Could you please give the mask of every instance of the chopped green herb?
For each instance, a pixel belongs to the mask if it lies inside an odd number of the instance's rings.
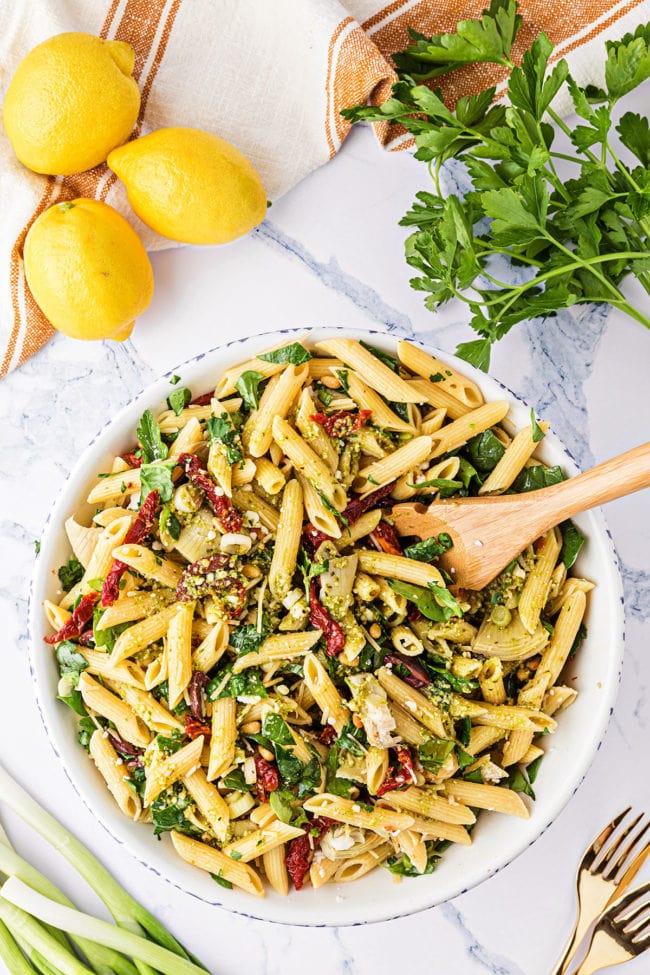
[[[399,374],[399,363],[396,358],[380,349],[360,339],[360,345],[368,351],[396,374]]]
[[[67,563],[59,568],[57,574],[64,591],[69,592],[83,577],[85,571],[83,566],[74,556],[69,559]]]
[[[175,374],[169,379],[171,385],[175,385],[179,382],[181,377],[179,375]]]
[[[233,884],[224,877],[221,869],[218,874],[211,873],[210,875],[215,882],[222,887],[229,889],[233,889]]]

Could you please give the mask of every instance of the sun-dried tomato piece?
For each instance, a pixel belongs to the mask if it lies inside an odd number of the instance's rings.
[[[279,775],[278,770],[275,764],[266,760],[257,752],[254,759],[256,774],[256,780],[253,790],[256,796],[261,803],[266,802],[270,793],[276,791],[279,786]]]
[[[329,746],[336,740],[338,736],[335,728],[331,725],[325,725],[320,733],[318,737],[318,741],[323,744]]]
[[[377,796],[380,797],[391,791],[400,790],[408,787],[414,783],[416,779],[412,756],[409,748],[404,746],[399,746],[394,750],[396,751],[397,761],[389,766],[385,777],[382,783],[377,790]]]
[[[193,740],[202,735],[208,739],[211,735],[211,725],[204,719],[198,719],[193,716],[190,711],[185,714],[185,734],[189,739]]]
[[[394,528],[388,522],[381,520],[369,537],[370,541],[374,544],[377,549],[392,554],[402,556],[403,554],[402,548]]]
[[[382,507],[392,507],[394,502],[388,496],[393,489],[396,482],[392,481],[362,498],[356,498],[350,501],[342,513],[342,516],[351,524],[355,523],[363,513],[373,508]]]
[[[420,621],[423,617],[423,615],[415,605],[411,603],[409,606],[407,613],[407,618],[409,622],[414,623]]]
[[[180,455],[178,463],[183,467],[190,482],[201,489],[210,503],[224,531],[229,532],[240,532],[243,523],[241,514],[234,508],[230,499],[227,495],[218,493],[215,485],[206,470],[201,467],[199,459],[195,454],[185,454]]]
[[[142,456],[137,456],[135,452],[127,452],[119,456],[132,468],[139,468],[142,464]]]
[[[79,635],[78,639],[78,643],[83,646],[90,646],[94,647],[95,643],[93,629],[89,628]]]
[[[391,664],[394,666],[401,665],[409,671],[408,675],[401,678],[404,682],[417,689],[427,686],[432,682],[425,669],[411,657],[407,657],[395,652],[387,654],[384,658],[384,665]]]
[[[188,687],[188,693],[191,712],[194,718],[198,721],[204,721],[203,697],[202,693],[209,680],[206,674],[200,671],[194,671],[190,680]]]
[[[285,865],[297,891],[303,888],[306,873],[312,861],[315,850],[319,848],[322,837],[335,822],[327,817],[317,817],[306,823],[302,824],[305,834],[296,838],[289,843],[285,857]]]
[[[332,537],[314,527],[310,522],[303,529],[302,536],[303,544],[305,544],[315,552],[319,547],[322,544],[327,541],[332,541]]]
[[[196,397],[191,401],[190,405],[201,406],[210,405],[211,401],[214,396],[214,392],[212,391],[200,395]]]
[[[56,644],[71,639],[80,637],[86,625],[92,618],[95,604],[99,597],[98,593],[93,592],[83,596],[79,603],[61,629],[56,633],[45,638],[45,642],[51,645]]]
[[[124,544],[141,544],[149,535],[153,527],[156,509],[159,502],[159,491],[150,491],[142,504],[134,521],[130,527],[124,539]],[[114,560],[110,570],[103,583],[101,597],[102,606],[112,606],[119,596],[119,582],[127,568],[126,564],[118,560]]]
[[[315,580],[310,583],[310,622],[314,627],[322,630],[326,641],[326,652],[331,658],[343,650],[345,642],[345,636],[339,623],[333,619],[323,605],[319,602]]]
[[[176,588],[176,599],[182,602],[191,602],[211,595],[225,616],[238,616],[242,609],[246,598],[246,587],[241,574],[236,567],[235,558],[224,554],[218,554],[213,556],[203,558],[187,566],[183,572]]]
[[[372,414],[372,410],[361,410],[357,412],[340,410],[329,414],[323,413],[311,414],[310,419],[323,427],[329,436],[340,439],[344,439],[359,431],[364,424],[368,421]]]

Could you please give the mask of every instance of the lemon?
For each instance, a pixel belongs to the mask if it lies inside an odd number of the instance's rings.
[[[38,305],[54,327],[69,336],[80,339],[126,339],[131,333],[135,318],[147,308],[153,296],[153,272],[149,259],[140,239],[127,221],[112,206],[93,199],[80,198],[73,201],[56,204],[39,216],[28,232],[24,246],[24,265],[27,282]]]
[[[131,46],[124,42],[106,41],[88,33],[72,32],[53,36],[35,47],[20,63],[8,87],[3,108],[4,126],[18,159],[27,167],[39,173],[64,175],[82,172],[104,162],[110,150],[124,142],[132,130],[138,115],[141,100],[138,87],[132,76],[135,55]]]
[[[135,212],[147,225],[160,234],[176,241],[193,244],[217,244],[229,242],[249,232],[264,219],[267,206],[266,195],[258,173],[242,153],[226,141],[210,133],[192,128],[171,127],[160,129],[113,150],[107,160],[109,166],[125,184],[129,201]]]

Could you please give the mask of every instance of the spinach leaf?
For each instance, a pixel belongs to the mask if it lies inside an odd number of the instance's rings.
[[[73,555],[66,564],[60,566],[57,573],[58,577],[65,592],[69,592],[83,577],[85,571],[83,566]]]
[[[466,443],[465,452],[469,459],[479,472],[485,473],[492,471],[504,454],[505,449],[495,435],[492,430],[488,429],[472,438]]]
[[[267,737],[272,744],[280,776],[285,786],[295,785],[301,779],[304,767],[302,762],[297,758],[293,752],[295,744],[292,734],[283,718],[279,714],[271,712],[266,716],[262,730],[263,735]]]
[[[456,600],[448,590],[433,582],[426,588],[396,580],[388,580],[391,588],[396,592],[415,604],[420,612],[428,619],[439,622],[448,620],[453,616],[462,617],[462,611]]]
[[[350,718],[350,721],[344,726],[335,743],[337,748],[348,750],[354,755],[358,757],[365,755],[369,747],[366,733],[364,727],[357,727]]]
[[[258,651],[266,638],[267,634],[263,627],[261,632],[257,630],[256,626],[252,624],[246,624],[232,631],[229,640],[230,646],[237,650],[239,657],[243,656],[249,653]]]
[[[396,374],[399,374],[399,363],[397,359],[384,351],[360,339],[360,345],[368,351]]]
[[[447,740],[433,737],[418,747],[418,757],[424,768],[434,773],[438,772],[449,755],[454,749],[456,743],[452,740]]]
[[[226,454],[228,461],[232,464],[241,462],[243,457],[238,429],[236,425],[237,414],[229,414],[225,412],[218,417],[210,417],[207,422],[207,427],[211,443],[222,443],[226,448]]]
[[[235,384],[235,386],[241,397],[245,405],[251,410],[259,408],[259,384],[265,380],[265,376],[260,372],[253,370],[246,370],[240,376]]]
[[[94,609],[93,622],[93,637],[96,649],[103,649],[106,653],[111,653],[114,647],[115,641],[120,634],[132,624],[128,622],[104,629],[99,629],[99,623],[105,611],[99,604],[96,604]]]
[[[74,713],[82,717],[87,717],[87,711],[81,694],[75,687],[69,695],[57,695],[57,699],[68,706]]]
[[[529,782],[532,784],[534,783],[537,777],[544,755],[541,755],[537,758],[527,766],[526,770],[528,777]]]
[[[352,797],[352,791],[355,787],[355,783],[348,779],[336,775],[339,763],[339,758],[340,752],[336,747],[332,747],[329,752],[325,763],[326,775],[325,787],[327,792],[348,799]]]
[[[67,676],[71,684],[76,685],[80,673],[87,669],[88,663],[81,653],[79,653],[76,645],[70,641],[65,641],[57,645],[56,653],[60,674]]]
[[[540,442],[545,436],[544,432],[539,425],[535,417],[534,411],[531,407],[530,414],[532,430],[532,441],[535,443]]]
[[[173,729],[171,734],[168,738],[160,734],[156,735],[156,743],[160,751],[166,755],[170,755],[180,750],[184,744],[183,740],[184,736],[182,732],[178,729]]]
[[[136,430],[136,435],[142,451],[142,455],[143,463],[149,464],[157,460],[164,460],[168,454],[168,449],[162,438],[160,428],[151,410],[147,409],[143,414]]]
[[[541,489],[563,481],[565,477],[559,466],[547,467],[543,465],[536,465],[522,470],[513,483],[511,490],[515,493],[523,493]]]
[[[242,792],[248,792],[252,791],[252,786],[247,784],[242,770],[238,768],[227,774],[223,779],[223,784],[226,788],[236,790]]]
[[[184,814],[185,810],[193,804],[192,798],[173,788],[166,790],[151,804],[151,811],[154,828],[154,835],[158,836],[164,832],[173,830],[192,836],[200,836],[202,832],[186,819]]]
[[[469,745],[471,730],[471,720],[469,716],[465,716],[456,723],[456,733],[457,739],[463,747]]]
[[[211,878],[219,885],[227,889],[233,889],[233,884],[225,878],[222,874],[222,870],[220,870],[218,874],[210,873]]]
[[[271,808],[279,820],[285,823],[290,823],[293,817],[293,808],[292,804],[294,797],[290,791],[286,790],[275,790],[269,794],[269,803]]]
[[[459,481],[445,478],[432,478],[427,480],[412,484],[407,482],[408,487],[421,489],[431,487],[444,490],[446,492],[445,496],[452,494],[464,487],[463,481]]]
[[[88,716],[81,718],[78,724],[78,741],[86,751],[89,751],[91,738],[97,728],[97,726],[92,718]]]
[[[571,520],[567,520],[560,525],[563,541],[560,557],[567,570],[571,568],[576,560],[579,552],[585,542],[585,538],[579,530]]]
[[[458,763],[458,767],[461,771],[465,768],[472,764],[475,760],[474,756],[467,752],[460,746],[456,744],[456,754]]]
[[[175,514],[168,502],[163,507],[160,514],[159,523],[159,530],[161,534],[165,532],[175,541],[179,539],[182,528],[181,524]]]
[[[534,791],[531,784],[525,774],[521,769],[515,769],[508,778],[507,783],[508,788],[516,792],[522,793],[528,796],[534,801],[536,798]]]
[[[319,787],[321,779],[321,765],[317,756],[313,755],[309,762],[303,766],[303,770],[298,785],[298,798],[302,798],[313,792]]]
[[[404,551],[404,555],[409,558],[425,562],[430,562],[435,558],[437,558],[452,547],[452,541],[450,536],[446,533],[440,533],[437,537],[436,535],[407,547]]]
[[[150,492],[155,490],[159,492],[160,501],[164,503],[171,501],[173,494],[174,486],[172,478],[172,472],[177,462],[166,462],[161,464],[143,464],[140,469],[141,473],[141,488],[140,503],[142,503]]]
[[[183,387],[174,390],[167,399],[168,406],[178,417],[182,411],[191,401],[192,395],[190,389]]]
[[[225,673],[231,670],[232,665],[228,665],[211,680],[206,688],[206,695],[210,701],[230,697],[244,697],[255,696],[266,698],[268,694],[263,684],[263,674],[259,667],[249,668],[237,674],[231,674],[226,684],[216,697],[213,696],[222,682]]]
[[[568,655],[567,659],[570,659],[574,657],[587,635],[587,629],[583,622],[581,623],[576,634],[574,641]]]
[[[312,356],[306,348],[300,342],[295,342],[288,345],[264,354],[261,354],[256,357],[268,362],[279,364],[289,364],[300,365],[310,360]]]

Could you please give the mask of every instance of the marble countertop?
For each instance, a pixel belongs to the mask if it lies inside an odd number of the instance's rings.
[[[443,906],[406,919],[367,927],[319,930],[274,926],[213,909],[172,888],[135,862],[95,822],[56,763],[36,709],[27,660],[26,615],[35,544],[55,494],[77,456],[110,416],[160,373],[204,349],[234,337],[285,326],[324,325],[368,326],[426,340],[448,351],[470,336],[462,309],[454,306],[435,316],[424,310],[420,295],[409,288],[398,220],[427,179],[425,167],[406,153],[386,154],[379,149],[369,129],[354,131],[338,157],[274,205],[265,224],[247,238],[225,248],[178,248],[153,256],[157,294],[127,344],[85,344],[59,337],[0,385],[2,426],[0,605],[3,630],[3,685],[0,708],[0,755],[4,764],[108,864],[118,879],[164,921],[218,975],[302,975],[307,964],[311,975],[382,975],[396,970],[464,975],[546,975],[568,931],[574,913],[573,874],[581,850],[609,818],[627,804],[649,805],[646,745],[650,715],[646,687],[650,678],[650,522],[647,492],[610,504],[606,513],[621,560],[626,596],[627,646],[622,685],[609,730],[584,783],[558,819],[530,850],[484,885]],[[545,323],[518,326],[495,354],[491,371],[535,407],[585,467],[647,440],[649,339],[642,326],[613,311],[584,307]],[[10,834],[33,851],[32,859],[87,909],[96,907],[93,896],[82,897],[66,865],[7,816]],[[633,975],[649,970],[641,957],[624,971]]]

